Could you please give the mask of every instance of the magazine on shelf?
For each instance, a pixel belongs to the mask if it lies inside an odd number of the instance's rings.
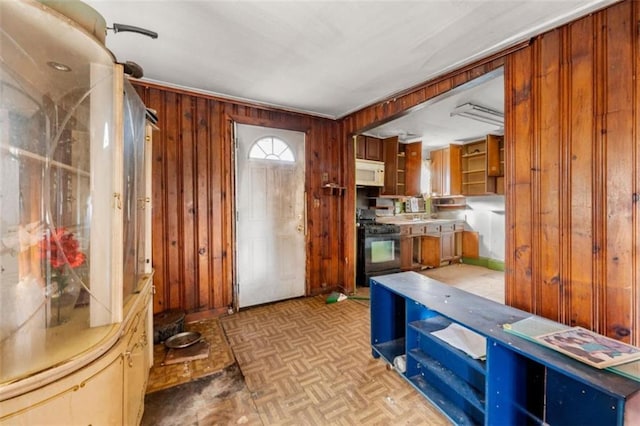
[[[640,348],[636,347],[602,335],[581,327],[571,327],[542,318],[532,316],[511,324],[504,324],[503,327],[505,331],[518,335],[553,349],[566,355],[599,369],[614,367],[618,370],[617,366],[635,361],[640,359]],[[614,371],[637,380],[636,368],[632,372]]]
[[[593,332],[587,329],[580,327],[572,327],[567,329],[536,336],[536,340],[543,344],[567,355],[597,368],[603,368],[617,365],[629,362],[640,358],[640,348],[616,340]]]

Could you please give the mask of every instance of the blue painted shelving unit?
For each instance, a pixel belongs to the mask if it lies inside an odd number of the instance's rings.
[[[413,272],[372,277],[370,284],[371,308],[371,339],[373,356],[392,364],[396,357],[406,355],[406,371],[400,374],[456,424],[515,425],[607,425],[640,424],[640,382],[603,370],[596,369],[550,349],[504,331],[502,325],[530,317],[530,313],[506,306],[452,287]],[[430,333],[447,327],[452,323],[457,323],[486,338],[487,354],[485,360],[476,360]]]

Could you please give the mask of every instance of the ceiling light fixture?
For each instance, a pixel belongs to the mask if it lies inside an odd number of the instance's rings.
[[[487,107],[471,103],[467,103],[455,108],[450,114],[450,116],[459,116],[464,117],[489,124],[502,127],[504,126],[504,114],[500,112]]]

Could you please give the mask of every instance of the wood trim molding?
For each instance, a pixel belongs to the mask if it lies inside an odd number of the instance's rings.
[[[274,128],[286,130],[297,131],[305,133],[308,139],[309,135],[310,127],[308,123],[309,120],[301,116],[301,120],[297,122],[291,120],[283,121],[260,117],[248,116],[236,113],[231,113],[227,112],[225,115],[228,121],[240,124],[252,125],[256,126]]]
[[[493,67],[497,63],[504,64],[504,58],[513,52],[517,51],[530,45],[531,40],[525,40],[491,55],[450,71],[425,82],[419,84],[403,90],[387,98],[380,102],[385,102],[409,95],[417,91],[424,89],[428,86],[432,85],[436,85],[461,78],[460,76],[469,72],[476,72],[478,67],[488,65]],[[460,84],[456,84],[451,87],[456,87]]]
[[[511,54],[526,47],[530,44],[530,39],[494,54],[402,91],[386,98],[374,104],[353,112],[342,118],[347,136],[373,128],[388,121],[396,119],[410,113],[412,109],[437,96],[451,90],[492,71],[504,66],[505,58]]]
[[[333,119],[330,117],[318,114],[308,113],[261,103],[244,100],[235,99],[230,96],[218,95],[202,90],[178,86],[167,83],[151,81],[143,79],[130,78],[129,79],[134,85],[142,87],[162,90],[164,92],[171,92],[184,95],[193,96],[199,98],[211,100],[223,103],[234,104],[232,105],[267,111],[272,111],[289,115],[296,115],[305,118],[311,117],[323,119]]]

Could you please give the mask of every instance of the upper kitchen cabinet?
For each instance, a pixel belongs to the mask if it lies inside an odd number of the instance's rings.
[[[416,143],[405,144],[401,144],[400,148],[404,150],[405,172],[405,195],[410,196],[417,196],[422,194],[421,185],[422,151],[422,146],[421,142],[414,142]]]
[[[383,141],[380,139],[368,136],[358,135],[356,138],[356,158],[374,161],[384,161],[383,152]]]
[[[503,136],[490,134],[486,136],[487,150],[487,176],[500,177],[504,176],[504,151]]]
[[[399,144],[397,135],[383,140],[383,148],[385,168],[385,173],[384,186],[381,195],[398,195],[398,150]]]
[[[505,137],[491,134],[486,137],[487,145],[487,175],[496,179],[496,194],[504,194],[504,138]]]
[[[504,186],[502,182],[502,177],[504,173],[503,156],[503,137],[496,135],[487,135],[485,139],[472,142],[464,145],[462,151],[462,193],[467,196],[503,193]],[[500,185],[497,184],[500,179]]]
[[[430,152],[431,166],[431,194],[437,196],[442,196],[459,195],[462,193],[461,164],[461,146],[452,144],[445,148],[434,150]]]
[[[422,158],[421,154],[422,146],[421,142],[417,142],[406,144],[399,143],[397,135],[383,140],[385,171],[385,183],[383,188],[382,195],[412,196],[421,194],[420,179]]]

